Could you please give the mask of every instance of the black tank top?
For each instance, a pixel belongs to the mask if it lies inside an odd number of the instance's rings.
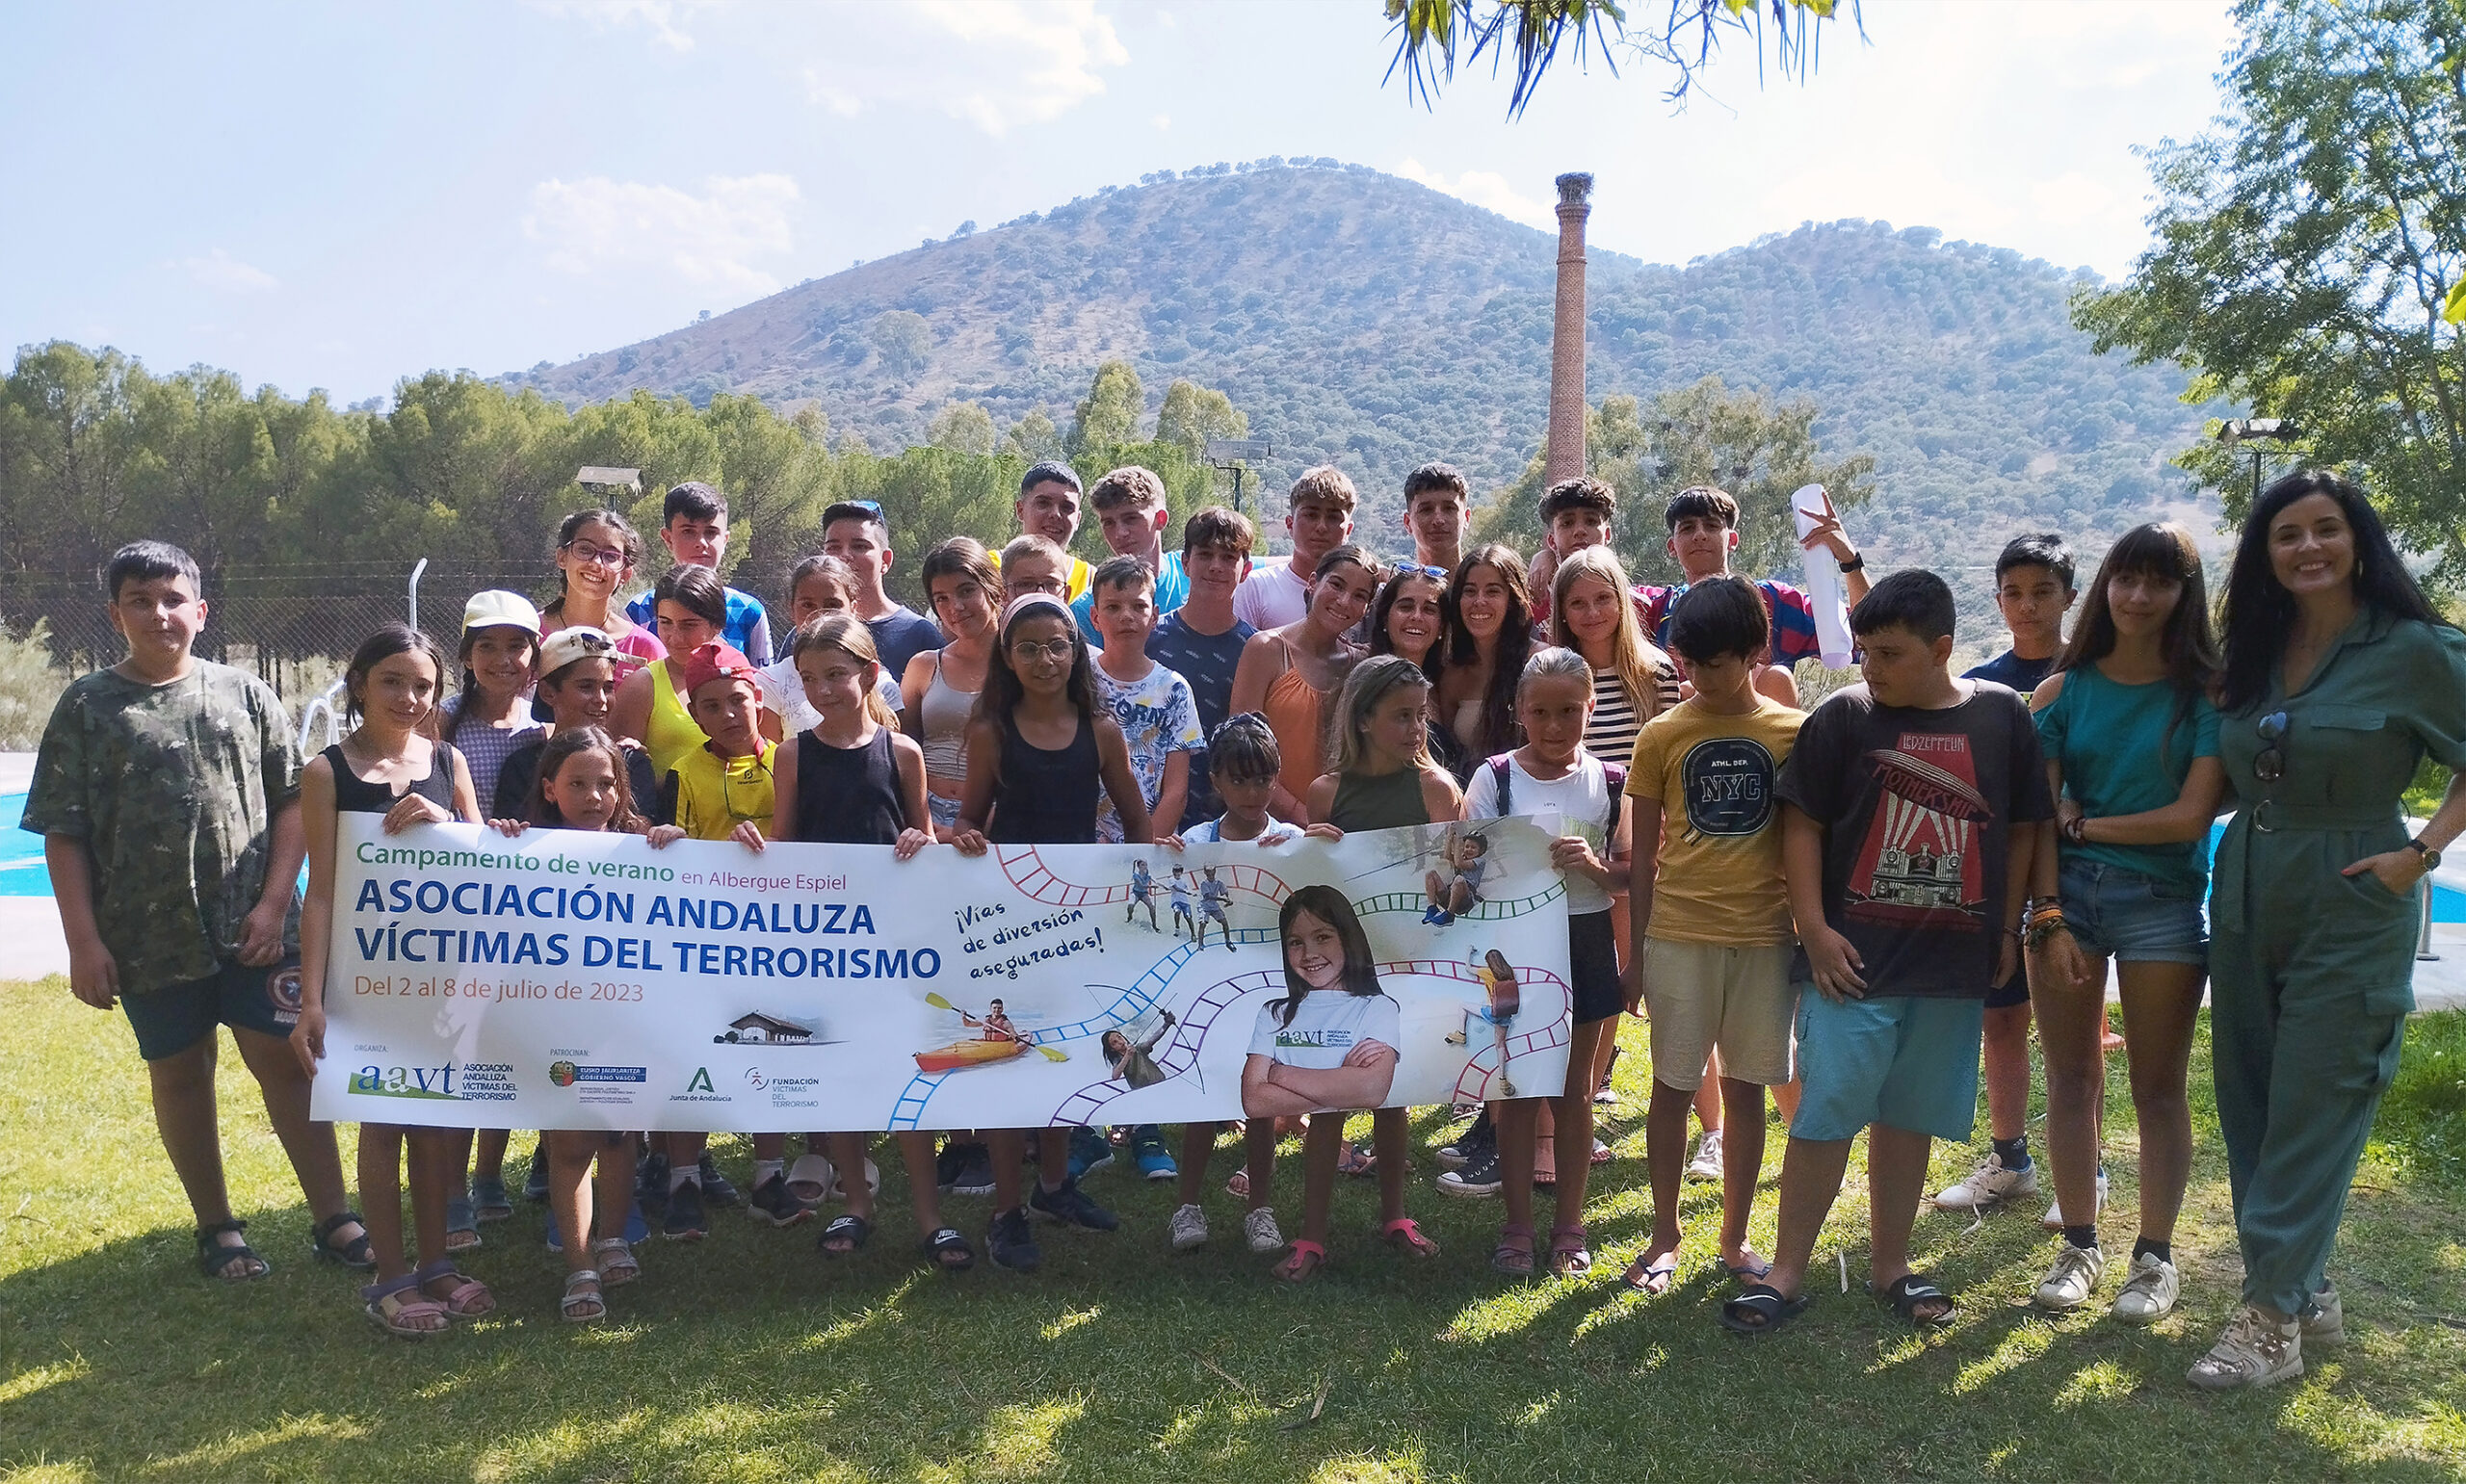
[[[1099,794],[1102,786],[1094,730],[1083,712],[1070,744],[1057,751],[1033,746],[1013,730],[1002,741],[1001,780],[987,839],[998,844],[1094,844]]]
[[[905,824],[891,728],[879,726],[872,742],[858,748],[841,748],[823,742],[809,731],[798,734],[797,755],[796,839],[801,842],[893,845]]]
[[[329,746],[323,754],[333,772],[337,812],[385,814],[403,797],[413,794],[431,800],[453,817],[453,760],[460,755],[451,744],[439,742],[434,745],[429,775],[408,785],[402,795],[394,794],[387,785],[367,782],[356,775],[339,743]]]

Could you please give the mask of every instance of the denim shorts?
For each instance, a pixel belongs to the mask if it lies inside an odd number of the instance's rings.
[[[289,1037],[302,1006],[301,973],[296,955],[269,967],[251,967],[230,962],[206,977],[155,990],[121,994],[118,1002],[131,1024],[143,1060],[160,1060],[185,1051],[212,1035],[218,1024],[279,1039]]]
[[[1871,993],[1865,1000],[1830,1001],[1812,983],[1801,986],[1797,1024],[1802,1100],[1789,1131],[1793,1138],[1825,1141],[1850,1139],[1875,1123],[1958,1143],[1970,1139],[1974,1124],[1984,1008],[1979,1000],[1900,997]]]
[[[2084,952],[2126,962],[2206,964],[2208,942],[2203,906],[2198,891],[2102,862],[2071,855],[2060,863],[2059,888],[2066,927]]]

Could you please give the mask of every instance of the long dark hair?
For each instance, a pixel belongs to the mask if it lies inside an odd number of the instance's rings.
[[[598,523],[607,526],[621,547],[625,560],[618,581],[639,562],[642,553],[642,539],[622,514],[612,508],[585,508],[570,513],[560,523],[554,552],[560,555],[571,544],[585,525]],[[543,615],[562,618],[566,596],[565,574],[561,565],[558,570],[559,591],[542,610]]]
[[[439,740],[451,742],[467,720],[481,688],[471,663],[479,635],[488,628],[514,628],[524,633],[529,648],[528,664],[536,676],[540,651],[539,637],[513,624],[486,624],[475,627],[466,626],[460,637],[456,657],[460,668],[459,690],[450,703],[451,715],[439,732]],[[516,707],[517,720],[524,715],[522,708]]]
[[[543,746],[537,768],[526,816],[531,824],[549,827],[566,827],[562,814],[550,794],[551,786],[564,763],[577,754],[596,750],[606,754],[616,779],[617,806],[607,826],[613,832],[643,834],[649,822],[635,812],[625,754],[611,734],[596,725],[558,730]]]
[[[1430,683],[1435,688],[1448,647],[1448,632],[1443,618],[1448,579],[1420,566],[1403,566],[1396,569],[1381,586],[1370,612],[1370,656],[1397,654],[1386,625],[1404,584],[1411,582],[1430,583],[1437,587],[1443,616],[1430,647],[1418,663]]]
[[[418,730],[433,737],[435,733],[437,710],[443,703],[443,690],[448,662],[440,645],[426,633],[404,624],[388,623],[371,634],[354,652],[344,673],[346,696],[345,724],[355,726],[363,715],[363,691],[369,675],[376,665],[404,653],[416,653],[425,657],[434,668],[439,693],[433,699],[431,712]]]
[[[2342,477],[2325,471],[2296,470],[2275,480],[2262,491],[2242,528],[2219,617],[2223,655],[2220,710],[2231,714],[2250,710],[2267,695],[2296,620],[2295,600],[2276,579],[2269,550],[2269,526],[2287,507],[2313,494],[2325,495],[2337,504],[2352,534],[2356,562],[2352,582],[2355,599],[2365,609],[2393,618],[2444,623],[2400,560],[2383,523],[2360,488]]]
[[[664,602],[673,602],[701,617],[723,635],[729,618],[725,586],[712,568],[695,564],[679,564],[669,569],[654,585],[652,609],[653,626],[656,633],[657,605]]]
[[[1367,935],[1349,899],[1332,885],[1315,884],[1298,888],[1289,894],[1280,908],[1277,943],[1287,992],[1286,997],[1271,1002],[1270,1008],[1278,1012],[1281,1025],[1289,1027],[1312,987],[1298,976],[1284,958],[1283,943],[1297,916],[1304,911],[1329,924],[1336,931],[1344,950],[1343,992],[1359,998],[1383,995]]]
[[[1476,567],[1488,565],[1498,572],[1508,592],[1508,608],[1497,638],[1492,672],[1482,699],[1482,749],[1490,754],[1513,749],[1519,725],[1515,717],[1515,693],[1533,644],[1532,604],[1527,571],[1521,557],[1509,546],[1494,542],[1482,545],[1463,556],[1443,595],[1442,606],[1450,665],[1468,665],[1478,662],[1477,641],[1461,620],[1461,596]],[[1471,747],[1471,739],[1459,739]]]
[[[1010,646],[1013,629],[1031,617],[1058,616],[1072,645],[1072,664],[1065,686],[1065,697],[1089,720],[1100,715],[1091,663],[1085,636],[1058,599],[1033,603],[1024,598],[1014,605],[1001,625],[993,657],[972,711],[972,719],[990,722],[1005,744],[1017,737],[1013,712],[1024,696],[1024,688],[1010,662]],[[995,768],[996,785],[1001,782],[998,751]]]
[[[2153,576],[2179,584],[2179,596],[2160,637],[2160,651],[2176,701],[2160,747],[2162,768],[2176,730],[2186,722],[2218,672],[2219,664],[2210,623],[2202,560],[2190,531],[2176,523],[2148,523],[2128,531],[2106,553],[2088,588],[2081,618],[2058,662],[2056,671],[2069,674],[2112,654],[2117,638],[2107,590],[2112,581],[2126,575]]]

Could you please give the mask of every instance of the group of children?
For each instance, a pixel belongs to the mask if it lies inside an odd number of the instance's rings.
[[[1654,1076],[1644,1135],[1655,1221],[1624,1283],[1654,1296],[1675,1281],[1691,1106],[1718,1133],[1724,1326],[1767,1334],[1804,1310],[1807,1267],[1859,1131],[1870,1132],[1873,1291],[1917,1324],[1949,1321],[1953,1299],[1907,1257],[1932,1138],[1968,1139],[1985,1028],[1995,1153],[1960,1197],[1985,1205],[2031,1189],[2007,1032],[1988,995],[2017,982],[2038,1002],[2065,1248],[2037,1301],[2077,1308],[2096,1287],[2096,1020],[2083,990],[2119,959],[2144,1146],[2141,1236],[2117,1317],[2146,1323],[2176,1302],[2168,1235],[2190,1159],[2180,1095],[2202,948],[2197,901],[2181,911],[2219,794],[2198,556],[2172,528],[2143,528],[2111,553],[2057,678],[2038,684],[2072,596],[2070,560],[2044,537],[2015,543],[1998,576],[2016,648],[1978,680],[1953,676],[1954,595],[1932,573],[1903,570],[1873,585],[1836,519],[1806,538],[1843,570],[1863,680],[1802,714],[1786,664],[1814,628],[1803,593],[1728,575],[1738,507],[1718,489],[1683,491],[1666,511],[1684,585],[1631,589],[1611,547],[1616,493],[1588,478],[1554,484],[1542,501],[1549,540],[1533,572],[1505,546],[1459,551],[1465,482],[1443,464],[1414,472],[1405,508],[1415,560],[1390,565],[1351,543],[1352,487],[1332,468],[1307,471],[1291,492],[1291,559],[1252,571],[1250,523],[1219,507],[1190,516],[1179,554],[1163,553],[1164,487],[1148,470],[1115,470],[1090,493],[1115,556],[1089,569],[1053,538],[1077,523],[1077,476],[1052,463],[1029,471],[1017,536],[997,555],[957,536],[923,560],[933,623],[886,598],[891,533],[878,505],[848,501],[825,512],[826,549],[791,578],[792,633],[775,661],[763,606],[720,581],[726,508],[707,485],[671,491],[663,536],[677,560],[631,610],[616,606],[640,542],[616,511],[578,511],[559,531],[560,593],[543,613],[511,591],[473,596],[456,660],[403,625],[369,636],[346,669],[348,736],[300,767],[279,703],[261,683],[189,653],[207,610],[193,561],[157,541],[123,548],[103,575],[129,659],[71,686],[46,733],[25,826],[44,834],[80,1000],[128,1007],[210,1276],[263,1275],[222,1193],[210,1082],[216,1023],[231,1025],[317,1216],[317,1254],[374,1272],[366,1312],[395,1335],[432,1335],[496,1303],[452,1258],[510,1210],[504,1134],[438,1130],[363,1126],[357,1214],[346,1207],[331,1129],[306,1118],[306,1081],[322,1054],[337,816],[637,833],[670,840],[861,844],[980,854],[994,845],[1246,843],[1521,816],[1541,822],[1568,897],[1573,1034],[1563,1086],[1497,1102],[1447,1151],[1440,1189],[1503,1198],[1493,1268],[1584,1274],[1595,1103],[1622,1012],[1648,1014]],[[1383,1106],[1396,1068],[1394,1015],[1344,895],[1309,886],[1281,903],[1285,994],[1261,1010],[1243,1075],[1245,1242],[1298,1283],[1325,1265],[1332,1185],[1346,1171],[1378,1179],[1382,1238],[1421,1258],[1438,1250],[1407,1211],[1407,1110]],[[568,1320],[605,1317],[611,1289],[638,1279],[645,1205],[671,1237],[701,1235],[709,1207],[735,1199],[698,1135],[549,1131],[530,1186],[549,1202]],[[987,1257],[1017,1271],[1038,1264],[1032,1214],[1100,1232],[1118,1225],[1078,1178],[1111,1157],[1101,1134],[1053,1128],[898,1136],[925,1260],[949,1272],[972,1266],[977,1248],[938,1209],[944,1191],[993,1195]],[[822,1130],[791,1166],[784,1133],[754,1136],[750,1211],[787,1226],[839,1195],[820,1247],[836,1257],[865,1246],[877,1217],[868,1133]],[[1221,1130],[1192,1126],[1175,1163],[1153,1128],[1130,1131],[1142,1174],[1180,1183],[1171,1246],[1206,1242],[1205,1174]],[[1224,883],[1175,865],[1163,887],[1140,866],[1128,911],[1169,898],[1173,932],[1232,947]],[[1770,1258],[1748,1241],[1771,1090],[1791,1121]],[[1300,1235],[1286,1241],[1272,1204],[1277,1136],[1303,1120]],[[1428,882],[1432,924],[1474,906],[1478,846]],[[1107,1059],[1135,1085],[1155,1044],[1118,1037]],[[1344,1112],[1374,1109],[1369,1152],[1346,1142]],[[1536,1185],[1555,1197],[1545,1243],[1534,1219]],[[2101,928],[2074,903],[2103,889]]]

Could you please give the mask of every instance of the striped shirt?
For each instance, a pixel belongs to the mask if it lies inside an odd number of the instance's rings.
[[[1584,736],[1585,749],[1605,762],[1623,765],[1632,754],[1635,741],[1646,718],[1638,716],[1614,667],[1597,667],[1592,670],[1594,710]],[[1655,715],[1678,704],[1681,698],[1678,678],[1672,666],[1663,664],[1654,666]]]

